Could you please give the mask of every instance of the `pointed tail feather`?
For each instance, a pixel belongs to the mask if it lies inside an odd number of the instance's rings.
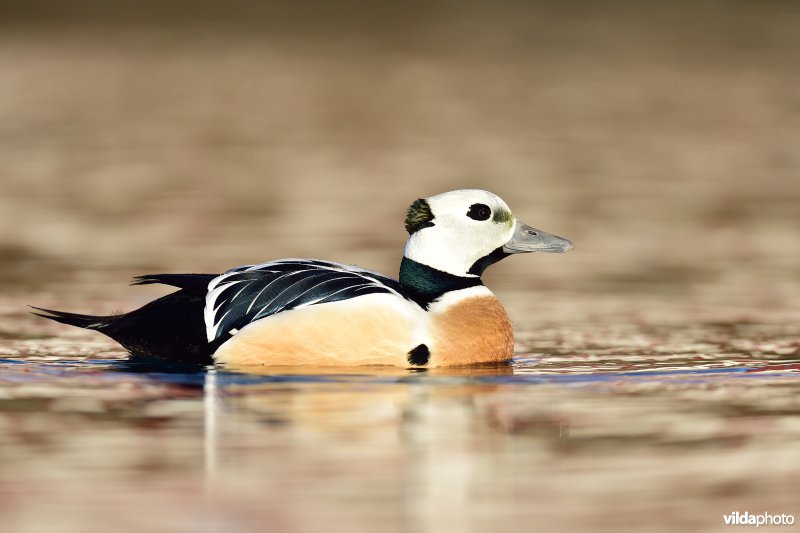
[[[35,315],[62,323],[86,329],[95,330],[101,330],[112,323],[120,317],[118,316],[98,316],[78,314],[41,308],[30,306],[31,308],[42,312],[31,312]]]
[[[153,275],[145,275],[135,276],[130,285],[163,284],[183,289],[200,294],[205,295],[209,284],[214,278],[218,277],[218,274],[157,274]]]

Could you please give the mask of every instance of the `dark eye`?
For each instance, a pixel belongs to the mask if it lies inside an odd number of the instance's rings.
[[[482,221],[489,219],[491,215],[491,209],[487,205],[478,203],[470,206],[467,216],[475,220]]]

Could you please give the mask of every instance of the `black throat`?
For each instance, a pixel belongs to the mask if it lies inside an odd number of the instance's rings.
[[[427,310],[430,303],[447,292],[482,285],[481,277],[466,277],[453,275],[436,269],[407,258],[403,257],[400,268],[399,281],[406,295]]]

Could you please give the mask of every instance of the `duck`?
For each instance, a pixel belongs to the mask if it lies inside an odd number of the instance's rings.
[[[574,248],[569,240],[534,228],[516,219],[507,204],[498,196],[486,190],[460,189],[415,200],[406,211],[405,226],[408,235],[397,279],[355,266],[316,259],[289,258],[236,267],[219,274],[152,274],[135,277],[130,285],[162,284],[179,289],[128,313],[105,316],[87,315],[34,307],[34,315],[101,333],[118,343],[132,355],[174,362],[227,366],[292,365],[338,366],[382,365],[411,368],[426,368],[508,363],[514,354],[514,334],[511,320],[498,298],[483,284],[481,277],[488,267],[511,255],[536,252],[562,253]]]

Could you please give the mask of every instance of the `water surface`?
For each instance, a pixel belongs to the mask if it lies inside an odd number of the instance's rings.
[[[26,335],[3,334],[0,348],[0,506],[7,531],[315,531],[335,529],[345,531],[621,531],[723,530],[722,515],[734,511],[798,512],[797,480],[800,473],[800,358],[797,325],[742,323],[668,325],[585,323],[518,326],[518,356],[510,366],[421,371],[387,368],[270,367],[198,369],[129,364],[119,349],[99,336],[14,315],[8,318],[30,325]]]

